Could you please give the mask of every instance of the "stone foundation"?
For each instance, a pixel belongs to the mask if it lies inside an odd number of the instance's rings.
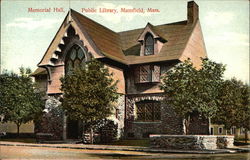
[[[234,136],[217,136],[217,148],[222,149],[227,148],[231,148],[235,145],[233,144],[234,142]]]
[[[149,134],[179,134],[183,134],[183,130],[182,119],[176,115],[171,107],[166,104],[162,102],[164,98],[162,94],[146,94],[141,95],[132,95],[126,96],[126,105],[125,126],[125,138],[128,139],[140,139],[149,138]],[[148,122],[140,121],[136,121],[135,115],[136,116],[135,110],[136,112],[136,103],[145,100],[149,100],[161,102],[161,120],[159,121]]]
[[[115,125],[116,123],[118,127],[117,139],[120,139],[124,137],[124,124],[125,108],[125,95],[120,95],[117,101],[116,108],[115,106],[116,110],[116,113],[112,116],[109,118],[114,121]]]
[[[150,146],[153,148],[175,149],[190,150],[211,150],[223,148],[229,148],[233,147],[233,136],[220,136],[200,135],[150,135]]]

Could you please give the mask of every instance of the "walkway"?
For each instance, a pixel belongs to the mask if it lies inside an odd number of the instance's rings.
[[[236,147],[228,149],[207,150],[200,150],[202,151],[196,150],[170,150],[153,148],[136,146],[122,146],[106,145],[102,145],[82,144],[45,144],[29,143],[9,142],[4,141],[0,141],[0,146],[18,146],[35,147],[39,147],[56,148],[60,148],[77,149],[96,150],[104,150],[123,151],[135,151],[139,152],[158,153],[183,153],[192,154],[207,154],[226,153],[246,152],[250,152],[250,148],[246,148],[250,146],[246,146],[245,148]]]

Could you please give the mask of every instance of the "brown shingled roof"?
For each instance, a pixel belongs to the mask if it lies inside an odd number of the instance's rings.
[[[116,58],[120,60],[124,60],[125,58],[123,57],[125,57],[122,51],[120,42],[120,38],[119,34],[92,20],[73,10],[72,11],[72,16],[78,19],[78,20],[90,36],[94,42],[95,44],[102,53],[108,57],[113,58],[111,57]]]
[[[162,38],[166,39],[167,41],[163,46],[160,52],[160,53],[154,55],[146,56],[138,56],[140,51],[140,47],[139,42],[135,42],[138,36],[143,30],[143,28],[134,30],[121,32],[119,33],[121,38],[122,46],[123,49],[126,56],[126,61],[130,63],[127,64],[132,64],[145,63],[161,61],[172,60],[176,60],[180,58],[191,34],[195,25],[196,24],[191,24],[187,25],[187,21],[184,21],[180,22],[155,26],[152,26],[156,33],[161,33]]]
[[[193,24],[187,24],[187,21],[183,21],[175,23],[159,25],[155,26],[149,23],[151,29],[160,36],[167,41],[163,46],[159,54],[147,56],[138,56],[140,51],[140,45],[137,41],[138,37],[144,29],[144,28],[121,32],[117,33],[98,23],[92,20],[73,10],[72,11],[72,17],[77,19],[87,32],[95,44],[102,53],[107,57],[126,64],[130,64],[145,63],[161,61],[172,60],[176,60],[180,58],[195,25]]]
[[[38,67],[34,72],[30,74],[30,76],[41,75],[46,75],[47,73],[46,69],[44,68]]]
[[[73,19],[77,20],[80,24],[86,31],[94,43],[97,47],[105,56],[109,58],[127,65],[133,64],[137,64],[153,62],[171,60],[176,60],[180,58],[192,33],[193,29],[198,22],[190,24],[185,21],[178,22],[169,24],[158,25],[154,26],[151,23],[150,26],[159,36],[167,41],[163,46],[160,53],[154,55],[144,56],[139,56],[140,48],[140,44],[137,40],[138,36],[143,32],[144,28],[136,29],[127,31],[119,32],[115,32],[100,24],[73,10],[71,10],[71,14]],[[48,55],[45,63],[43,59],[43,64],[49,64],[49,59],[51,58],[52,54]]]

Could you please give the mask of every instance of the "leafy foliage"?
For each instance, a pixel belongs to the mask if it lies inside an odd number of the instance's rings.
[[[19,132],[19,128],[21,124],[26,123],[29,121],[33,120],[38,117],[37,116],[41,114],[44,106],[44,103],[42,99],[42,94],[36,89],[34,84],[29,76],[32,70],[21,67],[20,70],[20,75],[18,75],[14,73],[7,73],[7,72],[1,75],[0,76],[0,105],[1,111],[0,109],[0,114],[4,115],[4,121],[9,121],[13,122],[17,125],[18,129],[18,133]]]
[[[250,114],[249,91],[249,87],[248,85],[244,85],[243,82],[238,80],[234,78],[230,79],[232,80],[226,80],[223,82],[219,92],[218,111],[215,118],[214,117],[213,121],[219,124],[224,124],[225,128],[229,129],[233,126],[235,126],[239,128],[242,127],[249,129],[250,127],[250,123],[249,125],[250,119]]]
[[[245,129],[250,130],[250,86],[246,84],[241,87],[242,99],[242,103],[241,107],[238,108],[237,111],[239,114],[236,116],[239,118],[236,126],[240,127],[244,127]]]
[[[53,133],[52,137],[54,140],[58,140],[62,139],[63,125],[63,118],[64,113],[61,107],[58,107],[62,104],[61,103],[59,100],[60,97],[50,96],[49,96],[47,100],[46,100],[44,112],[42,116],[38,119],[35,122],[35,133]],[[52,122],[54,123],[51,123]]]
[[[84,126],[89,129],[92,128],[95,134],[96,132],[97,134],[97,135],[94,139],[95,143],[109,143],[115,140],[116,140],[118,132],[118,125],[114,123],[114,121],[107,119],[103,119],[101,120],[95,121],[95,124],[91,126]],[[88,136],[84,136],[83,138],[83,142],[86,143],[91,143],[90,140],[89,138],[88,140]],[[87,133],[86,135],[88,135]]]
[[[176,65],[173,69],[169,70],[163,75],[161,88],[165,93],[167,97],[166,103],[172,107],[179,116],[189,121],[190,120],[190,116],[196,113],[207,118],[211,118],[214,117],[217,110],[217,105],[218,89],[221,84],[223,74],[226,67],[221,64],[216,63],[207,59],[202,59],[202,68],[199,70],[195,69],[191,61],[187,60],[183,63]],[[186,124],[186,130],[189,126],[188,121]]]
[[[112,103],[116,101],[118,97],[116,90],[116,82],[111,78],[112,74],[110,74],[107,68],[103,64],[96,60],[88,62],[86,66],[82,69],[77,69],[71,74],[66,75],[65,77],[61,79],[62,83],[61,89],[64,93],[62,102],[62,106],[68,116],[72,119],[78,120],[82,120],[89,123],[103,119],[109,116],[113,109]]]

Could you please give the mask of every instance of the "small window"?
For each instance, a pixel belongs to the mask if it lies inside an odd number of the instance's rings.
[[[214,135],[214,128],[212,126],[210,129],[210,135]]]
[[[160,82],[160,66],[156,65],[143,65],[141,66],[137,66],[135,69],[135,82],[137,83],[154,82]]]
[[[119,109],[115,109],[115,115],[116,119],[119,119]]]
[[[220,127],[218,129],[218,134],[222,134],[223,133],[223,129],[224,128]]]
[[[245,134],[245,128],[240,128],[240,134]]]
[[[232,135],[236,134],[236,127],[234,125],[231,129],[231,133]]]
[[[136,120],[139,121],[160,121],[161,119],[161,113],[160,102],[156,101],[142,101],[137,103],[136,102],[136,106],[137,110],[136,109],[137,116]]]
[[[148,32],[145,36],[145,46],[144,55],[153,55],[154,53],[154,41],[153,36],[149,33]]]

